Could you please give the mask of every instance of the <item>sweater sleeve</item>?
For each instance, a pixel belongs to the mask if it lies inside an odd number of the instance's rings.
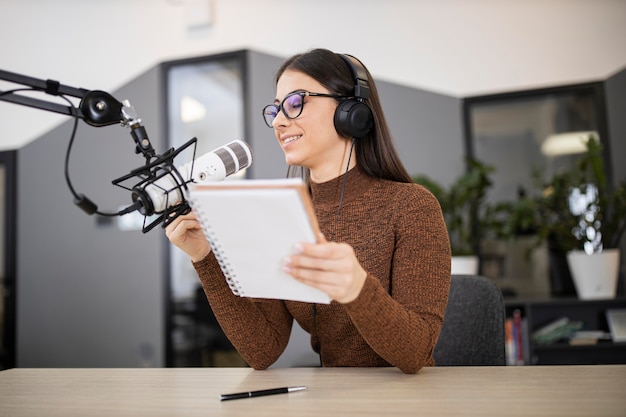
[[[236,296],[231,290],[226,282],[215,256],[211,253],[203,260],[193,264],[214,314],[224,332],[234,346],[248,364],[255,369],[265,369],[275,362],[282,353],[287,345],[290,336],[293,320],[284,303],[279,300],[256,299]]]
[[[385,360],[405,373],[415,373],[424,366],[434,365],[432,354],[440,332],[447,303],[450,280],[450,248],[447,231],[438,201],[422,187],[414,185],[412,198],[397,198],[394,210],[397,215],[393,222],[396,242],[391,269],[391,287],[388,293],[378,279],[369,273],[359,297],[345,307],[358,331],[372,349]]]

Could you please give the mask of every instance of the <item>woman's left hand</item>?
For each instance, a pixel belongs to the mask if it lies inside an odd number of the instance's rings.
[[[367,274],[360,264],[356,257],[353,249],[349,244],[329,242],[321,235],[318,243],[302,243],[297,245],[296,252],[285,259],[284,270],[298,281],[316,288],[328,294],[333,300],[344,304],[354,301],[358,296],[364,284]]]

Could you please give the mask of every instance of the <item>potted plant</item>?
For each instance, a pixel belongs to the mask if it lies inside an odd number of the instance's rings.
[[[440,203],[448,231],[453,259],[452,273],[463,273],[474,274],[478,273],[478,258],[479,248],[482,238],[486,232],[485,228],[486,224],[485,216],[489,211],[486,202],[486,194],[492,183],[490,176],[494,168],[474,159],[467,159],[468,169],[465,173],[461,175],[447,188],[426,175],[417,175],[413,177],[413,181],[424,186],[431,191]]]
[[[536,209],[536,222],[539,240],[545,240],[551,250],[565,254],[574,285],[580,298],[610,298],[615,296],[619,264],[620,243],[626,227],[626,180],[614,187],[610,186],[606,177],[601,145],[594,135],[588,137],[586,153],[581,154],[573,168],[555,175],[544,185],[542,194],[535,199]],[[604,257],[609,259],[607,282],[601,282],[600,272],[604,269]],[[589,264],[590,271],[580,272]]]
[[[575,289],[566,258],[566,253],[576,248],[579,242],[571,232],[576,225],[576,219],[569,211],[568,200],[573,184],[579,184],[569,171],[555,175],[547,182],[543,180],[543,170],[533,169],[532,176],[534,187],[519,190],[517,199],[498,203],[494,205],[489,216],[490,226],[494,236],[508,242],[525,242],[517,248],[523,251],[522,257],[526,264],[539,255],[536,251],[543,245],[549,270],[549,291],[552,296],[571,296],[577,294]]]

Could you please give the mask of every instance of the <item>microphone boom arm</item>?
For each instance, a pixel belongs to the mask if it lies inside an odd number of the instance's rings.
[[[45,80],[10,72],[0,69],[0,79],[22,85],[29,86],[31,90],[44,92],[53,96],[69,96],[81,99],[78,107],[70,106],[14,93],[23,89],[9,91],[0,91],[0,100],[12,103],[66,115],[83,120],[91,126],[100,127],[111,125],[118,123],[131,128],[131,135],[136,144],[136,153],[142,153],[146,159],[146,164],[156,153],[149,140],[146,132],[130,103],[126,100],[120,102],[107,92],[96,90],[90,90],[64,85],[54,80]]]
[[[144,225],[142,231],[146,233],[162,222],[164,227],[181,215],[190,211],[190,207],[184,198],[188,183],[192,182],[193,162],[191,164],[190,178],[184,178],[174,165],[173,159],[185,149],[193,145],[193,161],[195,158],[197,139],[193,138],[178,149],[171,149],[162,155],[156,154],[141,121],[127,99],[121,102],[107,92],[67,86],[53,80],[44,80],[6,71],[0,69],[0,79],[29,87],[4,91],[0,90],[0,101],[8,102],[70,116],[76,119],[74,128],[66,156],[66,180],[74,198],[74,203],[89,215],[96,213],[105,216],[120,216],[137,210],[144,215]],[[102,127],[118,123],[125,127],[129,127],[131,135],[136,145],[135,152],[145,157],[145,165],[127,174],[112,181],[113,185],[132,191],[133,204],[115,213],[109,213],[98,211],[97,205],[84,195],[76,192],[71,184],[68,171],[69,154],[74,138],[77,120],[81,119],[91,126]],[[181,191],[182,201],[171,205],[169,199],[164,210],[155,213],[149,197],[144,190],[145,186],[154,182],[167,174],[176,182],[172,190],[162,189],[168,200],[172,191]],[[67,105],[15,93],[35,91],[62,98],[68,103]],[[130,188],[121,183],[137,178],[140,181]],[[75,107],[68,96],[80,99],[80,104]],[[160,215],[150,223],[149,217],[155,214]]]

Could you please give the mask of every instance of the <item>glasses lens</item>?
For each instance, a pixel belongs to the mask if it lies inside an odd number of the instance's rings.
[[[268,127],[272,127],[273,122],[277,115],[278,111],[278,106],[274,105],[267,105],[263,110],[263,114],[264,120],[266,124]]]
[[[281,108],[285,116],[290,119],[297,118],[301,114],[303,106],[303,93],[298,92],[287,96],[283,101],[280,106],[272,104],[273,105],[267,105],[263,110],[264,121],[268,127],[273,127],[273,122]]]
[[[303,106],[303,97],[298,92],[293,94],[289,95],[283,100],[282,107],[285,114],[288,118],[292,119],[297,117],[301,114]]]

